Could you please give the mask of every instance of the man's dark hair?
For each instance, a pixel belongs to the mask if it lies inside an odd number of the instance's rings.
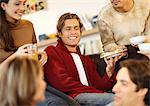
[[[126,60],[122,62],[121,63],[121,67],[124,67],[128,69],[129,76],[132,82],[137,85],[136,91],[139,91],[140,89],[147,88],[148,90],[148,91],[145,96],[144,101],[146,105],[150,105],[150,61],[148,60],[142,60],[128,59],[130,60]]]

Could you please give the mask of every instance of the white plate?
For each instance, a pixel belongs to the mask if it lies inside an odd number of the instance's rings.
[[[137,52],[145,55],[150,55],[150,51],[139,51]]]
[[[138,45],[140,51],[147,51],[148,52],[149,51],[150,53],[150,43],[143,43]]]
[[[146,39],[145,36],[134,36],[136,37],[132,37],[128,40],[130,40],[130,43],[135,45],[143,43],[145,40]]]
[[[116,57],[122,55],[119,53],[123,53],[121,51],[119,52],[108,52],[104,53],[104,55],[100,58],[105,58]]]

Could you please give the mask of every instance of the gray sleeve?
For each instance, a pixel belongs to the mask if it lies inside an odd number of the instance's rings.
[[[145,35],[147,36],[147,42],[150,42],[150,12],[149,10],[149,15],[146,21],[144,34]]]
[[[104,51],[114,51],[118,46],[115,42],[114,35],[112,31],[108,25],[108,24],[103,21],[104,20],[99,19],[98,22],[98,27],[101,39],[103,46]]]

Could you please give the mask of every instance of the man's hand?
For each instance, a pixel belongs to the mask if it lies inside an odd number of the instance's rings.
[[[40,55],[39,62],[42,66],[46,63],[48,58],[46,52],[45,51],[42,51],[38,52],[38,55]]]
[[[127,50],[128,50],[126,46],[122,45],[119,45],[117,49],[115,50],[121,53],[120,54],[119,59],[127,55]]]
[[[106,70],[106,72],[109,77],[110,78],[114,72],[116,62],[118,61],[119,57],[120,56],[117,56],[113,58],[112,57],[108,58],[104,58],[105,61],[107,65]]]

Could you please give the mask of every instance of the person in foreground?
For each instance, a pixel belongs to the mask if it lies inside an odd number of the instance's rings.
[[[33,25],[30,21],[21,19],[21,18],[25,11],[25,4],[27,0],[0,0],[0,37],[0,64],[7,62],[7,61],[12,59],[13,56],[14,58],[16,54],[21,54],[27,52],[26,48],[30,45],[27,44],[32,44],[37,43],[36,36],[34,30]],[[39,61],[42,64],[40,65],[44,65],[47,60],[47,57],[45,52],[41,52],[38,54],[42,56],[41,57]]]
[[[150,106],[150,61],[142,60],[127,60],[121,63],[121,68],[117,75],[117,82],[113,88],[113,90],[115,93],[115,95],[114,106]],[[110,106],[112,106],[111,104]]]
[[[78,46],[77,46],[80,40],[83,25],[82,24],[79,18],[76,14],[68,13],[64,13],[66,14],[61,15],[58,21],[57,26],[58,38],[58,42],[56,46],[50,46],[45,49],[46,52],[48,56],[48,60],[46,64],[44,66],[44,74],[46,82],[51,85],[55,88],[61,91],[70,96],[76,100],[82,105],[96,106],[95,105],[103,106],[113,101],[113,94],[109,93],[104,93],[108,90],[113,89],[112,88],[116,81],[115,78],[116,74],[113,69],[115,62],[115,58],[114,61],[111,57],[110,61],[106,61],[107,63],[106,73],[102,78],[97,72],[96,67],[92,60],[87,56],[81,55],[80,51]]]
[[[36,106],[36,103],[45,99],[44,93],[46,85],[44,78],[43,71],[41,67],[37,61],[27,57],[29,56],[18,56],[8,62],[7,67],[4,71],[4,69],[0,69],[0,106]]]
[[[105,52],[111,51],[115,51],[117,49],[124,49],[127,47],[124,45],[130,45],[130,43],[129,39],[132,37],[141,35],[146,36],[146,41],[144,42],[150,42],[150,0],[110,0],[111,3],[104,7],[100,12],[98,16],[98,25],[102,42],[103,46]]]

